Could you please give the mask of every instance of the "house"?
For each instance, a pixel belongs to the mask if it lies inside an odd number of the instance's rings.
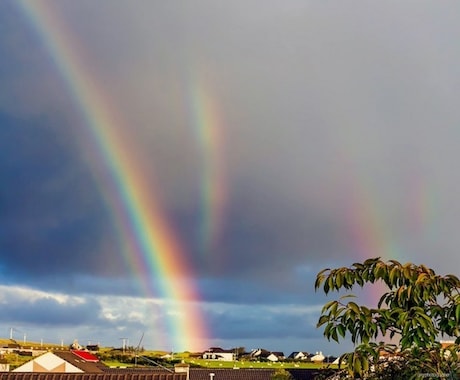
[[[343,358],[342,361],[340,356],[336,358],[332,361],[332,364],[337,365],[341,365],[346,364],[346,362]]]
[[[273,352],[263,349],[259,348],[251,351],[250,356],[252,358],[258,360],[268,360],[274,362],[285,359],[284,354],[283,352]]]
[[[127,369],[123,370],[110,368],[101,363],[97,357],[88,351],[78,350],[64,351],[48,352],[39,356],[10,372],[0,372],[0,380],[190,380],[188,369],[181,367],[174,370],[169,370],[160,368],[138,369]]]
[[[253,349],[249,354],[252,359],[258,359],[256,360],[265,359],[270,355],[270,351],[260,348],[256,348],[258,349]]]
[[[316,352],[316,354],[312,356],[311,356],[310,360],[313,362],[317,363],[321,363],[324,362],[325,358],[321,351],[320,352]]]
[[[48,352],[35,358],[12,371],[15,372],[48,372],[71,373],[98,373],[103,372],[106,367],[104,364],[100,363],[97,357],[87,351],[77,350],[72,350],[68,351],[64,351]]]
[[[97,344],[89,344],[86,346],[86,350],[94,352],[99,351],[99,345]]]
[[[236,353],[232,350],[226,350],[219,347],[212,347],[205,351],[202,355],[203,359],[213,360],[232,361],[236,360]]]
[[[293,352],[289,355],[287,359],[294,360],[307,360],[309,355],[308,352],[304,352],[300,351],[298,352]]]
[[[286,359],[283,352],[272,352],[267,356],[267,360],[272,361],[270,362],[275,362]]]
[[[2,351],[0,351],[0,372],[8,372],[10,370],[10,366],[9,365],[5,359],[1,359],[2,355]]]

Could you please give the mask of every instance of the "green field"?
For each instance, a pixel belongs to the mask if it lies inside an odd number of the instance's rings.
[[[289,361],[272,362],[242,361],[222,361],[214,360],[194,359],[190,359],[185,361],[192,365],[196,365],[201,367],[210,368],[233,368],[248,369],[255,368],[262,369],[295,368],[304,368],[315,369],[324,368],[326,364],[318,364],[310,362],[287,362]]]

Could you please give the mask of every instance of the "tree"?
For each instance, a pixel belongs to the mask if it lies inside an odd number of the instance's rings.
[[[287,371],[284,369],[278,369],[271,375],[270,379],[273,380],[292,380],[293,378],[291,374]]]
[[[460,281],[456,276],[449,274],[442,277],[426,266],[409,263],[403,265],[395,260],[385,262],[378,258],[372,258],[360,263],[355,263],[348,267],[333,269],[325,269],[318,273],[315,282],[315,291],[322,287],[326,294],[344,289],[349,291],[358,286],[362,288],[367,284],[382,282],[389,289],[380,298],[376,308],[365,307],[347,299],[354,294],[348,294],[325,304],[321,312],[317,327],[324,326],[324,336],[329,340],[339,341],[349,335],[355,346],[354,352],[342,355],[341,359],[346,365],[346,370],[342,371],[343,377],[369,379],[406,379],[421,377],[437,376],[445,378],[455,371],[459,371],[460,335]],[[438,340],[442,337],[448,337],[454,340],[454,344],[443,348]],[[396,338],[396,345],[376,341],[382,337]],[[389,354],[385,360],[380,357],[383,352]]]
[[[237,358],[238,358],[244,355],[246,350],[245,351],[245,347],[241,347],[243,346],[239,347],[235,347],[231,349],[235,354]]]

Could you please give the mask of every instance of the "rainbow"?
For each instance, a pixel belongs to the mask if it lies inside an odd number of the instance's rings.
[[[223,161],[223,140],[221,124],[222,124],[219,109],[210,95],[210,92],[204,80],[200,80],[201,85],[192,85],[188,87],[192,90],[187,101],[190,108],[190,118],[193,122],[192,126],[198,147],[200,148],[203,171],[203,177],[201,191],[201,205],[202,215],[198,233],[200,244],[200,249],[203,254],[209,254],[216,248],[223,226],[223,216],[225,209],[227,195],[226,190],[225,171]]]
[[[168,331],[171,347],[178,351],[199,349],[207,340],[207,333],[203,316],[198,307],[199,293],[193,278],[192,268],[185,253],[162,211],[151,182],[147,183],[134,158],[121,131],[129,129],[123,124],[123,119],[111,105],[109,96],[90,74],[89,66],[84,64],[82,49],[60,20],[50,2],[20,0],[18,4],[40,37],[83,117],[87,131],[102,162],[103,173],[100,184],[102,193],[108,203],[121,236],[124,257],[138,277],[144,292],[148,297],[159,296],[165,300],[164,305],[168,308]]]
[[[347,129],[343,128],[342,134],[337,138],[336,153],[342,165],[342,171],[338,176],[344,201],[344,223],[347,227],[348,253],[351,257],[344,257],[346,267],[351,264],[350,260],[361,262],[369,258],[380,257],[385,261],[392,259],[401,260],[403,252],[396,239],[391,229],[390,218],[386,210],[381,206],[379,195],[379,189],[375,187],[371,177],[363,171],[359,157],[355,155],[353,142],[356,136],[349,136]],[[388,290],[383,283],[372,284],[366,284],[365,292],[357,291],[370,306],[375,307],[382,294]]]

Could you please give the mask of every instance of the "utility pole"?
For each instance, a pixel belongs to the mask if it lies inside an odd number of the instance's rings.
[[[125,353],[126,347],[126,343],[128,339],[129,338],[120,338],[118,339],[122,340],[122,347],[123,353]]]

